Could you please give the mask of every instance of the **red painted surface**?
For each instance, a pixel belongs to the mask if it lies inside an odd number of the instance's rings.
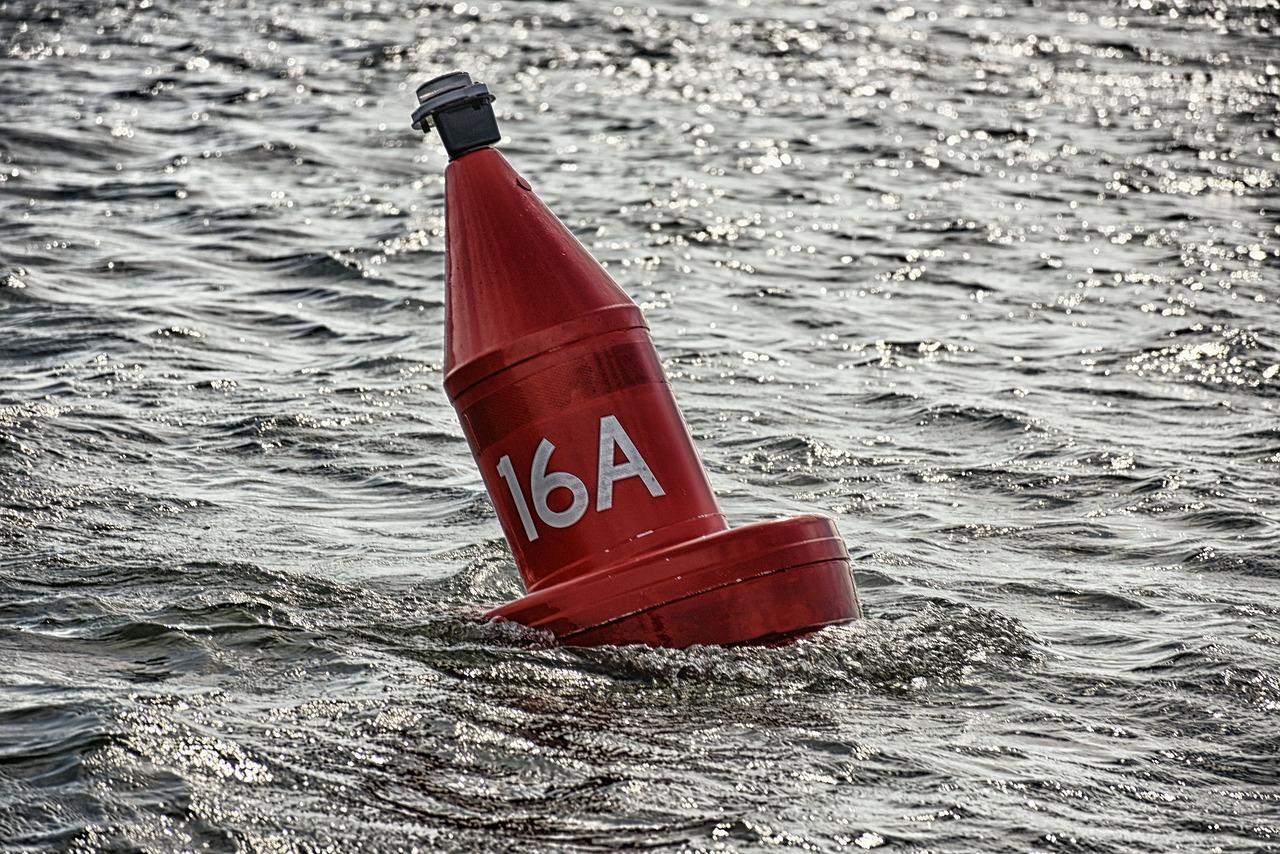
[[[447,292],[445,382],[530,595],[489,615],[548,630],[568,644],[641,643],[663,647],[780,640],[861,616],[845,547],[831,520],[810,516],[729,530],[671,392],[639,309],[496,150],[485,148],[453,159],[446,173]]]

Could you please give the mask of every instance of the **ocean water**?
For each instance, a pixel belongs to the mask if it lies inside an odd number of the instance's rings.
[[[1280,8],[1275,0],[1145,0],[686,2],[231,2],[0,0],[0,851],[94,852],[538,851],[1260,852],[1280,849]],[[779,648],[572,649],[480,614],[522,594],[514,565],[442,387],[444,149],[408,126],[417,84],[455,68],[491,85],[508,157],[641,306],[723,506],[735,525],[808,511],[833,515],[849,543],[868,619]]]

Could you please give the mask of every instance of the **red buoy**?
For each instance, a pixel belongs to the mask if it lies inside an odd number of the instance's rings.
[[[446,170],[446,385],[529,594],[488,614],[551,632],[564,644],[727,645],[783,639],[861,617],[847,550],[832,520],[817,515],[729,529],[664,375],[641,311],[492,145],[500,138],[487,87],[456,71],[420,86],[414,127],[437,129],[452,160]]]

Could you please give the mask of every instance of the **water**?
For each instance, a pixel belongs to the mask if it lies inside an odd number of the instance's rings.
[[[1275,0],[706,3],[178,3],[0,1],[0,772],[0,850],[27,851],[1264,851],[1280,849],[1280,489],[1280,64]],[[478,616],[522,590],[442,386],[443,149],[407,127],[417,83],[457,68],[493,87],[508,157],[643,307],[722,504],[735,524],[814,510],[835,516],[852,549],[868,619],[779,649],[570,649]]]

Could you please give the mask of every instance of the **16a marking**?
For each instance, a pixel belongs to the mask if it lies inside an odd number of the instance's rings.
[[[586,515],[590,502],[587,487],[577,475],[562,471],[547,471],[555,446],[544,437],[535,451],[529,475],[530,493],[533,511],[542,522],[559,530],[574,525]],[[661,497],[666,493],[616,416],[607,415],[600,418],[595,510],[600,513],[612,509],[614,483],[632,477],[639,477],[652,497]],[[504,455],[497,464],[497,471],[505,480],[514,502],[526,536],[530,542],[539,540],[539,531],[509,455]],[[550,494],[557,489],[567,490],[572,498],[568,508],[558,511],[551,508],[549,502]],[[615,463],[616,450],[621,450],[625,462]]]

